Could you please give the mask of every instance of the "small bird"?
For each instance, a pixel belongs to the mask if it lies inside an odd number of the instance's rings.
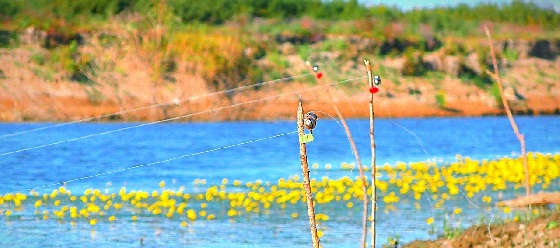
[[[313,65],[312,69],[314,72],[318,72],[319,70],[319,66],[317,65]]]
[[[379,75],[375,75],[374,78],[374,83],[373,81],[374,85],[378,87],[381,83],[381,79]]]
[[[316,114],[312,112],[309,112],[305,114],[304,119],[304,124],[305,128],[309,130],[311,133],[312,135],[312,131],[316,126],[316,125],[318,118]]]

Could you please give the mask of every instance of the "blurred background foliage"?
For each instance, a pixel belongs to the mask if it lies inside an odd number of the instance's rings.
[[[380,23],[387,23],[398,20],[413,25],[428,24],[436,31],[449,31],[466,29],[483,21],[504,22],[522,25],[538,25],[548,29],[556,29],[560,24],[560,15],[551,9],[542,9],[532,3],[518,1],[502,4],[480,4],[473,6],[462,4],[452,7],[440,7],[429,9],[416,9],[409,11],[403,11],[397,8],[381,5],[368,6],[361,4],[356,0],[333,0],[329,1],[313,0],[167,0],[169,10],[184,23],[196,22],[211,24],[221,24],[240,16],[268,18],[289,18],[310,17],[315,19],[338,20],[352,20],[366,18],[372,18]],[[154,11],[155,3],[160,1],[148,0],[98,0],[94,1],[72,0],[0,0],[0,16],[5,20],[14,19],[21,28],[30,25],[48,28],[56,21],[63,20],[67,23],[77,25],[104,19],[125,12],[136,12],[148,14]]]

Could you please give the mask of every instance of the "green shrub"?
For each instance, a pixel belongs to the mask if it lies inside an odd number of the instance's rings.
[[[267,53],[265,57],[276,67],[282,69],[289,67],[289,63],[284,57],[284,56],[279,53],[275,51],[271,51]]]
[[[31,57],[31,61],[36,64],[40,65],[44,65],[46,60],[46,58],[44,54],[37,52],[39,53],[34,53]]]
[[[49,63],[42,62],[50,67],[56,67],[66,72],[69,79],[82,84],[86,84],[90,85],[95,83],[92,78],[89,77],[95,75],[95,66],[93,58],[91,55],[79,53],[78,46],[76,41],[72,41],[69,45],[56,47],[48,52],[50,53],[43,58],[41,54],[36,54],[32,56],[32,60],[40,66],[43,59]]]
[[[427,70],[426,71],[425,65],[423,61],[423,53],[418,51],[413,51],[415,50],[411,48],[407,48],[405,51],[404,56],[405,60],[401,73],[406,76],[421,76],[425,74]]]
[[[490,86],[494,83],[493,82],[489,75],[488,76],[485,72],[480,75],[471,69],[461,64],[461,68],[459,74],[459,78],[465,82],[467,83],[471,83],[478,87],[478,88],[486,90]]]
[[[464,46],[461,44],[457,42],[451,40],[447,40],[449,41],[446,41],[444,47],[443,45],[443,50],[446,55],[464,55],[466,54],[466,50]]]
[[[321,50],[326,51],[343,51],[348,48],[348,43],[343,39],[329,39],[321,43]]]
[[[308,60],[311,55],[312,51],[312,49],[310,45],[308,44],[305,44],[297,46],[297,52],[300,57],[304,60]]]
[[[15,45],[15,41],[17,41],[17,36],[15,32],[3,30],[0,30],[0,48],[7,48]]]
[[[436,103],[439,108],[444,108],[446,107],[446,103],[445,92],[441,91],[438,91],[435,95],[435,97]]]
[[[507,60],[512,62],[517,60],[519,57],[519,53],[513,49],[506,49],[503,53],[503,55]]]
[[[5,19],[7,19],[16,15],[21,9],[23,2],[22,0],[0,0],[0,20]]]

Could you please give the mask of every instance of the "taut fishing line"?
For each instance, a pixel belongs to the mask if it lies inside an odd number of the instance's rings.
[[[46,144],[25,148],[20,149],[0,154],[0,157],[37,149],[54,146],[60,144],[74,142],[98,136],[106,135],[115,133],[120,132],[131,129],[163,123],[181,119],[203,114],[208,113],[214,112],[237,107],[244,105],[263,101],[283,96],[296,94],[310,91],[326,86],[342,84],[348,82],[364,78],[365,77],[360,77],[356,78],[348,79],[332,83],[325,85],[320,85],[305,89],[306,90],[294,91],[255,99],[247,101],[206,110],[161,120],[147,123],[144,123],[132,126],[116,129],[87,135],[78,137],[61,140],[54,142]]]
[[[225,150],[249,144],[286,136],[292,134],[297,133],[297,129],[296,131],[285,132],[276,134],[271,136],[249,140],[234,144],[216,147],[206,150],[198,152],[180,155],[163,160],[156,161],[148,163],[143,163],[128,167],[112,170],[108,170],[99,172],[95,174],[66,180],[60,182],[38,186],[26,189],[26,191],[42,188],[46,188],[55,186],[60,185],[64,185],[68,183],[85,180],[97,177],[120,173],[135,169],[166,163],[173,161],[201,155],[218,151]]]
[[[298,131],[293,131],[291,132],[282,133],[262,138],[254,139],[231,145],[222,146],[199,152],[187,154],[182,155],[173,157],[168,159],[157,161],[149,163],[144,163],[124,168],[100,172],[95,174],[67,180],[59,182],[46,185],[39,186],[27,189],[25,190],[30,190],[40,188],[50,187],[58,185],[64,185],[72,182],[84,180],[106,175],[114,174],[130,170],[153,165],[165,163],[176,160],[196,156],[221,150],[229,149],[235,147],[258,142],[292,134]],[[309,91],[313,90],[317,88],[325,87],[326,85],[320,85],[314,87],[303,90],[281,94],[264,98],[254,100],[242,103],[245,104],[255,102],[284,95],[295,94]],[[336,85],[359,79],[364,78],[363,77],[359,78],[349,79],[329,84],[328,85]],[[236,106],[240,104],[235,104],[233,105],[224,106],[226,107]],[[212,110],[208,110],[208,112],[217,111],[214,109]],[[131,128],[138,126],[128,127]]]
[[[387,118],[392,124],[400,128],[405,131],[409,134],[412,135],[420,146],[425,155],[429,157],[433,157],[426,149],[424,143],[420,137],[413,131],[402,125],[392,120],[392,112],[389,107],[389,118]],[[491,220],[488,224],[489,237],[493,240],[493,236],[490,232],[490,226],[492,222],[495,217],[495,215],[488,210],[481,207],[475,203],[470,199],[468,197],[461,187],[458,187],[459,192],[466,200],[470,205],[476,209],[482,209],[487,215],[491,216]],[[425,190],[424,194],[430,206],[431,211],[433,216],[435,216],[434,211],[434,207],[429,196]]]
[[[116,115],[119,115],[138,111],[158,107],[172,105],[179,105],[187,101],[196,100],[200,98],[209,97],[217,95],[226,94],[239,91],[247,90],[247,89],[280,82],[308,76],[313,75],[310,73],[303,73],[303,74],[280,78],[268,81],[261,82],[229,89],[212,92],[201,95],[193,96],[184,99],[178,100],[173,100],[168,102],[158,103],[123,110],[112,113],[104,114],[73,121],[55,124],[11,133],[0,135],[0,139],[3,138],[12,137],[34,132],[55,128],[61,127],[73,124],[81,123],[104,118]]]

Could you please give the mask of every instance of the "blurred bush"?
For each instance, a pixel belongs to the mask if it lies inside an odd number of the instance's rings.
[[[195,31],[193,32],[184,32],[175,34],[170,41],[169,48],[171,52],[177,54],[179,58],[188,63],[210,83],[216,88],[227,88],[239,86],[240,82],[248,79],[249,71],[251,67],[252,58],[245,53],[246,49],[249,45],[242,37],[231,34],[219,32],[207,32]]]
[[[416,9],[405,12],[394,7],[379,5],[366,6],[357,0],[333,0],[329,1],[313,0],[166,0],[167,4],[176,16],[184,22],[196,22],[216,24],[223,23],[232,19],[237,16],[245,15],[251,17],[278,18],[294,18],[306,16],[318,19],[337,20],[356,20],[366,18],[374,18],[378,24],[386,24],[399,20],[411,24],[413,31],[420,23],[428,24],[433,27],[435,32],[448,31],[468,33],[478,23],[485,21],[512,23],[522,25],[540,25],[549,29],[556,29],[560,24],[560,15],[553,10],[540,8],[532,2],[514,1],[503,4],[486,3],[473,6],[462,4],[455,7],[441,7],[429,9]],[[22,19],[24,23],[49,24],[50,20],[62,19],[69,23],[78,24],[88,19],[104,19],[126,11],[144,13],[150,12],[159,1],[149,0],[99,0],[93,1],[69,0],[0,0],[0,15],[3,19],[15,17]]]
[[[403,75],[410,76],[420,76],[425,74],[427,70],[427,66],[425,64],[423,60],[423,54],[421,51],[417,51],[411,48],[407,48],[404,53],[404,59],[405,59],[401,72]]]

